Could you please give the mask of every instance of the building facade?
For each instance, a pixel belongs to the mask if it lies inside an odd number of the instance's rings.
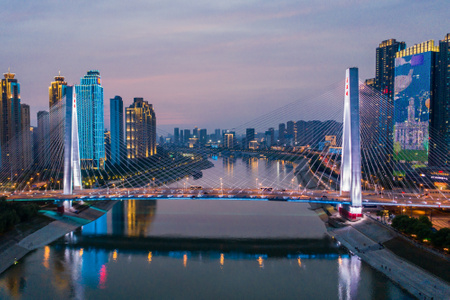
[[[127,155],[128,159],[133,159],[146,158],[156,154],[156,116],[152,104],[150,104],[142,98],[134,98],[134,102],[126,110],[126,139]]]
[[[436,57],[434,73],[435,75],[435,80],[433,88],[433,101],[430,107],[430,127],[429,166],[448,166],[450,154],[450,70],[450,34],[447,34],[444,39],[439,41],[439,52]]]
[[[14,172],[21,169],[20,158],[22,155],[22,145],[20,136],[21,126],[20,85],[15,77],[15,74],[8,71],[8,73],[4,73],[4,79],[1,80],[0,130],[1,160],[1,168]]]
[[[39,111],[37,114],[37,129],[36,136],[37,140],[36,144],[37,148],[36,153],[36,158],[37,162],[36,165],[41,168],[48,168],[50,165],[50,157],[48,154],[50,150],[50,125],[49,112],[45,111]]]
[[[393,151],[393,146],[394,106],[395,66],[396,53],[405,49],[406,47],[406,43],[397,41],[394,39],[390,39],[381,42],[376,50],[376,71],[374,83],[374,88],[381,93],[381,97],[379,97],[376,113],[376,123],[374,134],[378,140],[376,144],[378,149],[375,151],[381,155],[378,159],[387,162],[391,160]]]
[[[110,139],[111,143],[110,152],[110,163],[113,165],[119,165],[124,161],[122,161],[125,156],[124,124],[123,100],[120,96],[116,96],[110,100]]]
[[[224,148],[233,149],[235,145],[235,132],[234,132],[227,130],[223,133],[223,146]]]
[[[22,170],[26,170],[30,168],[33,162],[32,145],[31,129],[30,120],[30,106],[26,104],[21,104],[21,121],[22,151],[22,155],[21,159],[22,167],[21,165]]]
[[[432,90],[434,85],[434,67],[437,54],[439,50],[432,39],[400,51],[396,53],[395,68],[395,74],[394,117],[395,124],[394,131],[394,158],[398,160],[412,162],[428,163],[429,136],[430,112],[430,107],[434,99]]]
[[[64,129],[65,107],[64,103],[65,99],[65,94],[67,85],[64,76],[59,75],[54,77],[54,81],[50,83],[49,90],[49,109],[50,131],[50,143],[52,146],[50,150],[51,152],[51,156],[55,161],[62,162],[64,154]]]
[[[80,84],[75,86],[76,95],[77,111],[79,138],[81,166],[82,169],[103,169],[105,158],[104,135],[104,122],[103,89],[101,82],[100,72],[97,70],[91,70],[80,79]]]
[[[286,128],[286,124],[284,123],[280,123],[278,127],[278,141],[280,145],[284,145],[285,143]]]
[[[184,142],[185,144],[189,143],[189,139],[191,138],[190,130],[188,129],[184,129]]]
[[[292,121],[288,121],[286,124],[286,143],[290,146],[295,146],[297,139],[297,131],[296,122]]]
[[[254,140],[255,140],[255,129],[253,128],[247,128],[246,131],[245,144],[244,144],[246,149],[250,147],[250,143]]]
[[[174,128],[174,144],[178,145],[180,142],[180,132],[179,128]]]
[[[207,142],[207,129],[202,128],[202,129],[199,130],[199,142],[201,146],[204,146]]]

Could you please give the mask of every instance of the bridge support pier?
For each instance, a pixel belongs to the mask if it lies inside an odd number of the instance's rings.
[[[63,193],[66,195],[72,194],[73,188],[77,189],[81,189],[81,173],[80,164],[79,145],[78,132],[77,115],[76,96],[74,86],[67,86],[66,89],[65,131],[64,144],[64,189]]]
[[[65,211],[69,211],[72,206],[72,200],[70,199],[66,200],[62,199],[57,199],[59,200],[55,200],[55,204],[57,205],[57,213],[60,213],[58,214],[63,215]]]
[[[341,170],[340,192],[341,196],[348,196],[351,200],[351,205],[344,205],[339,207],[340,214],[348,220],[355,221],[362,218],[361,178],[361,153],[360,136],[359,83],[358,68],[350,68],[346,70],[344,106],[343,127]]]

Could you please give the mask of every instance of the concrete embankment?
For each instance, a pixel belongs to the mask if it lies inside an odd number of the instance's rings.
[[[11,243],[11,241],[4,241],[9,245],[1,248],[0,257],[0,273],[2,273],[31,251],[49,244],[68,233],[96,219],[101,216],[114,206],[117,201],[102,201],[95,204],[76,215],[71,213],[61,216],[53,212],[48,211],[42,213],[56,220],[24,237],[19,241]]]
[[[450,299],[450,285],[445,281],[406,260],[401,258],[383,246],[384,243],[395,238],[395,234],[369,218],[365,217],[364,219],[354,223],[347,223],[345,227],[339,228],[329,228],[329,234],[343,245],[349,250],[377,270],[383,273],[394,282],[398,284],[419,299]]]

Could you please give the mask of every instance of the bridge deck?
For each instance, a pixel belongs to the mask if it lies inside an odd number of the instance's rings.
[[[262,191],[253,189],[219,189],[205,188],[201,190],[177,189],[172,188],[158,189],[132,188],[134,189],[121,189],[99,190],[94,189],[78,191],[71,195],[65,195],[58,191],[50,191],[41,193],[31,192],[12,194],[8,197],[8,201],[44,201],[67,200],[122,200],[126,199],[147,200],[176,200],[197,199],[247,201],[283,201],[303,203],[344,204],[350,204],[350,200],[346,197],[339,196],[339,192],[308,190],[301,191],[297,190]],[[438,198],[426,199],[419,197],[414,194],[393,193],[381,195],[371,192],[363,194],[363,206],[372,206],[376,205],[433,208],[450,208],[450,201],[446,199],[442,200]]]

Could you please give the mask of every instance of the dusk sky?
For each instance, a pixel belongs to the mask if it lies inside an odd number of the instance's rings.
[[[21,85],[21,101],[31,106],[32,125],[36,125],[36,112],[48,109],[48,87],[59,70],[69,84],[77,84],[88,69],[99,69],[104,89],[105,127],[109,128],[109,99],[117,95],[123,96],[125,106],[131,105],[133,97],[143,97],[155,106],[158,126],[170,132],[174,126],[185,128],[232,128],[289,103],[323,91],[326,87],[342,80],[347,67],[358,66],[361,79],[375,77],[375,49],[381,41],[391,38],[406,42],[408,47],[433,38],[436,43],[450,32],[450,6],[448,1],[397,1],[393,0],[361,1],[254,1],[250,0],[203,1],[3,1],[0,13],[0,73],[6,73],[9,66]]]

